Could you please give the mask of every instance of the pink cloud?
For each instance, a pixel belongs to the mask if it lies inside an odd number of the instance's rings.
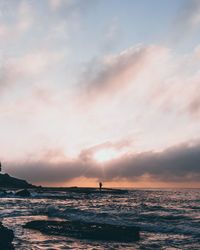
[[[112,55],[105,57],[99,61],[93,61],[88,65],[88,69],[84,73],[82,80],[85,85],[85,90],[91,97],[93,96],[104,95],[112,93],[119,92],[138,81],[138,78],[147,74],[152,65],[155,65],[164,58],[166,58],[168,54],[168,49],[158,46],[136,46],[138,47],[133,47],[121,52],[117,55]]]

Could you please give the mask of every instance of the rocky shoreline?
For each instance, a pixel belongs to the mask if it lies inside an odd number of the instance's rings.
[[[138,241],[140,238],[140,228],[133,226],[124,226],[80,221],[57,221],[49,219],[44,221],[40,220],[31,221],[22,226],[25,228],[41,231],[40,232],[48,235],[52,235],[70,237],[80,239],[99,240],[108,241],[125,242],[129,242]],[[41,194],[45,193],[45,197],[48,198],[48,194],[50,199],[75,199],[78,193],[84,196],[84,200],[90,198],[90,194],[95,194],[100,195],[109,194],[114,195],[127,194],[129,190],[114,189],[104,188],[100,191],[99,188],[65,187],[59,187],[61,188],[35,186],[23,180],[12,177],[7,174],[0,174],[0,195],[2,198],[7,197],[13,197],[29,199],[40,198],[45,198]],[[14,238],[14,234],[12,230],[7,228],[0,222],[0,250],[15,250],[12,242]],[[62,195],[60,197],[57,193],[61,191]]]

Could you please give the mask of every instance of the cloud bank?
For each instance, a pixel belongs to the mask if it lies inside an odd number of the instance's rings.
[[[174,183],[188,182],[188,185],[193,182],[198,182],[200,175],[200,142],[190,142],[171,147],[161,152],[146,152],[135,154],[133,153],[128,155],[126,154],[119,158],[103,164],[96,163],[91,157],[86,158],[80,157],[74,160],[54,162],[47,162],[47,160],[35,161],[29,161],[22,163],[9,163],[6,168],[10,173],[24,178],[35,183],[41,183],[48,182],[50,186],[53,183],[66,183],[75,178],[82,177],[99,179],[105,181],[111,181],[117,179],[123,179],[129,181],[139,181],[144,176],[148,176],[153,182]],[[50,155],[48,155],[49,159],[50,160]]]

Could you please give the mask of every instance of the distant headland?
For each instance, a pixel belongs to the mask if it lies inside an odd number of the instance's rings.
[[[24,180],[13,177],[12,177],[6,173],[4,174],[0,174],[0,187],[3,188],[32,188],[37,187],[33,185]]]

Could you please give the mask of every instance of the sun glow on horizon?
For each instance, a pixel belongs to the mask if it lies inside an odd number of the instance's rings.
[[[109,148],[105,149],[98,150],[97,152],[95,152],[93,156],[94,160],[98,162],[99,163],[103,163],[114,159],[118,157],[119,155],[117,151],[113,149]]]

